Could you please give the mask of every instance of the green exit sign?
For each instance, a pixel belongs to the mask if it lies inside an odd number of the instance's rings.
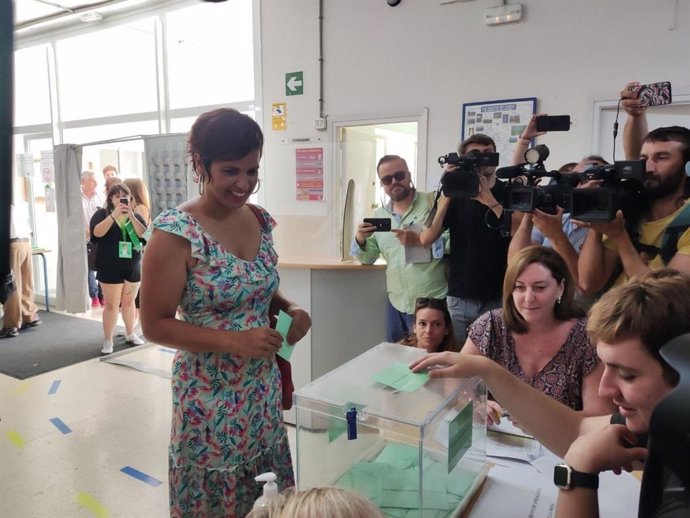
[[[286,96],[303,95],[303,71],[299,71],[297,72],[291,72],[285,74],[285,88]]]

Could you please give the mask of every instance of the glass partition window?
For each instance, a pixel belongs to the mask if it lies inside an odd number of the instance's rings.
[[[168,13],[166,19],[170,107],[174,109],[194,106],[254,100],[253,25],[251,0],[237,0],[232,2],[212,4],[205,3]]]
[[[14,83],[14,126],[21,126],[41,124],[51,124],[50,94],[47,53],[45,44],[20,50],[15,52]]]
[[[57,64],[61,114],[63,120],[67,121],[142,112],[154,112],[158,110],[157,95],[155,37],[154,19],[150,18],[125,25],[89,33],[57,42]]]

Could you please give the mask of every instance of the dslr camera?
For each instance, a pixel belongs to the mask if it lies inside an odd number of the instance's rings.
[[[641,203],[643,199],[643,182],[646,171],[646,165],[644,160],[633,160],[631,161],[617,161],[613,164],[600,165],[588,169],[578,175],[582,181],[595,180],[603,180],[600,187],[573,190],[571,197],[571,212],[573,219],[589,222],[610,221],[614,219],[617,211],[622,210],[626,217],[639,212]]]
[[[438,158],[438,162],[441,166],[448,165],[456,166],[457,169],[450,171],[445,171],[442,176],[440,181],[443,194],[447,197],[452,198],[472,198],[478,195],[480,189],[479,168],[486,166],[497,166],[499,161],[499,153],[480,153],[470,151],[468,155],[461,156],[454,152],[445,155]]]
[[[536,209],[552,214],[557,214],[557,207],[561,207],[566,213],[571,211],[571,193],[581,180],[576,175],[545,170],[544,162],[550,153],[546,145],[539,145],[529,149],[525,153],[526,163],[516,166],[511,166],[497,169],[497,178],[510,180],[505,194],[504,211],[532,212]],[[551,178],[550,183],[546,185],[539,185],[541,178]]]

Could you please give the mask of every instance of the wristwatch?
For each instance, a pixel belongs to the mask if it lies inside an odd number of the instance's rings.
[[[562,489],[567,490],[577,487],[581,487],[593,489],[598,489],[599,483],[599,478],[598,474],[587,473],[576,471],[566,464],[559,464],[554,467],[554,482],[556,486]]]

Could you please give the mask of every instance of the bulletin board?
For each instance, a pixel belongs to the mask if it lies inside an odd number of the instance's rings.
[[[499,166],[505,166],[509,164],[515,143],[532,116],[536,111],[536,97],[509,99],[468,103],[463,103],[462,112],[461,141],[477,133],[487,134],[496,142],[496,149],[499,154]]]

